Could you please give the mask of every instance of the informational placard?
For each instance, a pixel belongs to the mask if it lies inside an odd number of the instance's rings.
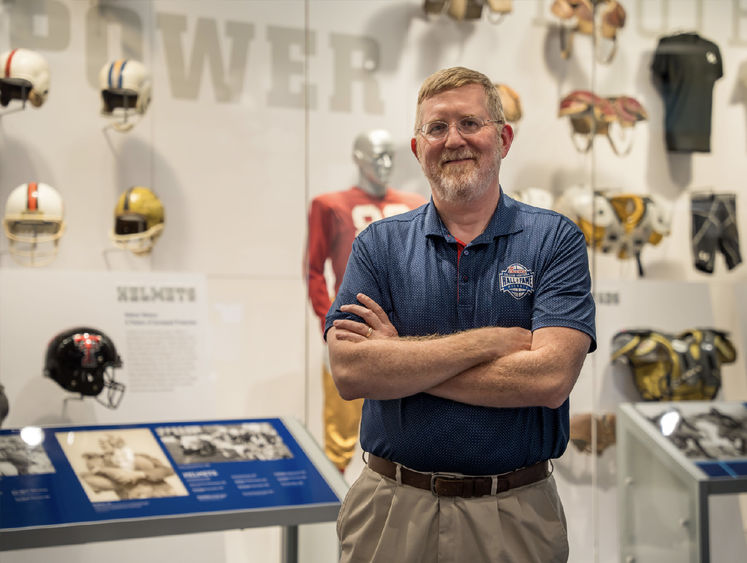
[[[0,372],[10,404],[10,413],[4,425],[10,427],[41,425],[123,423],[147,420],[174,420],[215,417],[215,387],[209,368],[210,346],[207,316],[207,288],[204,274],[190,273],[49,271],[9,270],[0,272],[0,332]],[[89,328],[108,336],[122,363],[111,371],[113,379],[125,387],[116,409],[105,406],[106,389],[97,397],[71,393],[62,386],[73,375],[67,371],[59,373],[60,383],[45,375],[49,341],[63,332],[80,327]],[[18,295],[34,295],[34,323],[20,322],[29,316],[28,303]]]
[[[339,506],[341,495],[337,481],[330,485],[317,465],[319,459],[331,466],[308,442],[298,423],[276,419],[228,420],[63,427],[31,428],[0,430],[0,544],[12,544],[12,532],[33,529],[43,534],[45,527],[86,525],[90,539],[107,539],[116,532],[117,522],[152,520],[150,534],[155,536],[169,517],[200,516],[221,515],[225,523],[219,527],[232,527],[225,515],[234,515],[234,527],[291,523],[278,520],[281,509],[290,510],[313,507],[329,507],[332,520]],[[241,519],[250,512],[274,514],[263,521]]]

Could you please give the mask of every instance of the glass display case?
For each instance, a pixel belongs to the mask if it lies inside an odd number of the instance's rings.
[[[736,495],[747,491],[747,405],[740,402],[694,401],[693,402],[631,403],[621,405],[618,412],[617,443],[620,561],[634,563],[671,561],[683,562],[738,561],[747,554]]]
[[[571,428],[582,430],[553,464],[568,523],[571,562],[614,562],[622,552],[641,561],[648,543],[662,560],[701,555],[704,531],[718,529],[711,520],[721,513],[736,537],[744,538],[744,521],[732,496],[713,492],[730,481],[709,477],[639,421],[641,394],[630,369],[612,360],[614,336],[622,330],[647,329],[673,334],[705,326],[728,332],[737,356],[720,370],[717,401],[747,400],[747,269],[736,260],[734,244],[747,227],[747,7],[744,0],[355,0],[29,0],[0,2],[0,116],[0,195],[5,228],[0,236],[0,384],[10,407],[2,426],[120,424],[169,419],[295,417],[323,445],[326,351],[319,319],[346,259],[326,256],[315,265],[322,305],[312,306],[308,256],[314,200],[354,190],[363,176],[355,144],[362,132],[387,131],[388,186],[409,195],[408,208],[430,197],[429,185],[411,151],[418,88],[437,69],[461,65],[484,72],[509,96],[504,103],[516,137],[499,170],[504,194],[570,215],[586,233],[596,308],[597,351],[588,356],[570,397]],[[123,361],[118,373],[128,392],[117,410],[90,401],[67,401],[65,391],[43,373],[49,339],[72,326],[95,326],[112,338]],[[277,554],[277,530],[266,529],[147,541],[148,552],[167,560],[177,548],[194,562],[271,562]],[[137,559],[145,544],[126,540],[3,553],[3,563]],[[667,64],[678,55],[674,43],[697,39],[703,80],[684,115],[674,112]],[[338,550],[334,524],[327,523],[300,537],[302,561],[333,560]],[[38,249],[18,218],[31,192],[54,195],[41,203],[45,216]],[[352,484],[363,466],[354,423],[348,426],[348,456],[338,466]],[[393,206],[357,205],[354,230],[403,208],[403,200]],[[701,134],[692,145],[680,135],[691,121]],[[613,418],[623,404],[621,438],[616,446]],[[195,294],[180,293],[184,276],[196,277]],[[28,64],[36,73],[17,77],[13,61]],[[702,485],[708,492],[710,527],[703,519]],[[622,471],[636,484],[618,484]],[[729,543],[709,541],[711,551]],[[708,237],[693,237],[705,224]]]

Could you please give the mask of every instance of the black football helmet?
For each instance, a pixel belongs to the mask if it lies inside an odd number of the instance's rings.
[[[118,407],[123,395],[125,386],[115,380],[114,369],[122,367],[122,362],[111,339],[101,331],[90,327],[78,327],[58,333],[50,342],[47,349],[44,374],[55,381],[66,390],[86,396],[93,396],[101,404],[112,409]],[[105,400],[99,396],[106,387]]]
[[[9,403],[6,395],[4,391],[4,386],[0,383],[0,428],[3,422],[7,416],[9,411]]]

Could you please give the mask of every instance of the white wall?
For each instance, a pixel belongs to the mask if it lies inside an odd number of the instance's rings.
[[[594,64],[590,37],[576,36],[572,58],[562,60],[548,0],[514,0],[513,11],[499,24],[424,17],[420,1],[254,0],[33,0],[26,2],[6,0],[0,4],[0,52],[20,45],[42,52],[52,67],[52,93],[43,108],[0,114],[0,203],[21,182],[44,181],[56,187],[65,198],[68,228],[54,263],[33,273],[43,279],[50,270],[102,273],[107,270],[202,273],[207,276],[211,371],[217,397],[215,412],[206,413],[196,404],[182,404],[183,417],[294,415],[321,440],[320,334],[307,302],[301,268],[305,238],[307,203],[314,195],[351,186],[358,176],[351,159],[351,141],[362,129],[385,128],[393,134],[397,149],[392,185],[401,189],[429,193],[409,148],[417,90],[425,76],[442,67],[460,65],[476,68],[519,91],[524,111],[517,138],[502,169],[502,185],[510,191],[533,185],[560,194],[567,186],[608,187],[663,196],[673,210],[672,235],[642,254],[648,280],[672,284],[673,308],[712,311],[713,319],[694,319],[734,331],[740,353],[747,349],[747,336],[735,311],[734,289],[744,292],[747,267],[728,272],[720,258],[712,277],[694,271],[689,248],[689,193],[701,188],[737,192],[741,231],[747,212],[743,180],[747,171],[747,91],[737,78],[747,62],[747,8],[729,0],[629,0],[616,56],[609,66]],[[659,35],[692,28],[720,45],[725,75],[714,87],[712,153],[689,156],[668,155],[663,142],[663,104],[651,80],[649,67]],[[573,89],[591,89],[602,95],[632,95],[645,104],[651,119],[636,126],[635,146],[627,157],[616,157],[601,138],[590,154],[580,155],[571,144],[567,120],[556,117],[559,99]],[[143,121],[125,135],[103,127],[97,87],[88,81],[107,59],[139,56],[153,73],[153,102]],[[135,183],[152,186],[166,206],[166,229],[150,258],[103,252],[112,247],[107,236],[118,194]],[[572,533],[573,561],[610,560],[615,552],[614,522],[597,508],[609,505],[611,469],[605,459],[581,461],[589,468],[578,490],[568,489],[566,507],[570,521],[598,521],[594,534]],[[125,543],[115,551],[160,554],[176,551],[203,560],[189,545],[212,545],[211,561],[267,561],[277,557],[277,529]],[[589,362],[572,398],[573,411],[613,409],[603,394],[608,361],[601,350]],[[304,561],[334,560],[334,529],[331,523],[302,532]],[[2,556],[10,563],[22,556],[85,562],[112,552],[106,544]],[[594,281],[626,280],[636,286],[636,266],[609,256],[595,256]],[[725,399],[746,398],[744,353],[724,371]],[[600,307],[599,335],[615,332],[620,317]],[[19,269],[7,254],[7,240],[0,241],[0,269]],[[680,282],[703,283],[696,306],[686,300],[689,292]],[[28,314],[9,323],[33,324],[40,314],[31,302]],[[670,327],[675,316],[663,308],[660,328]],[[150,415],[134,408],[125,415],[136,422]],[[356,459],[346,475],[351,480],[361,465]],[[17,354],[42,354],[33,348]]]

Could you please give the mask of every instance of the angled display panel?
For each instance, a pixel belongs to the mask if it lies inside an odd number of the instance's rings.
[[[200,421],[65,427],[30,427],[0,431],[0,550],[7,550],[118,539],[277,525],[286,526],[335,520],[347,485],[300,424],[293,419],[265,419]]]

